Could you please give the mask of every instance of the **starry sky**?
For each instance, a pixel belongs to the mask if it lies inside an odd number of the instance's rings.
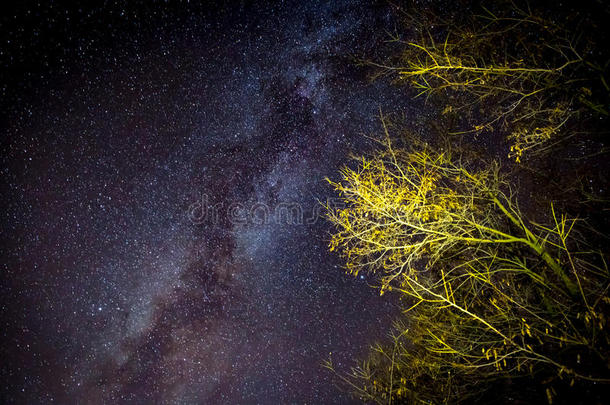
[[[362,134],[379,130],[378,109],[419,115],[417,104],[382,81],[370,82],[368,71],[354,62],[354,57],[382,53],[394,18],[386,2],[358,1],[289,1],[263,5],[256,2],[201,4],[194,1],[100,1],[96,2],[26,1],[2,6],[0,37],[2,216],[0,239],[2,282],[1,403],[82,403],[271,404],[282,403],[353,403],[333,385],[332,375],[320,366],[330,355],[341,370],[366,353],[368,345],[385,334],[398,308],[372,288],[368,279],[347,277],[339,259],[327,251],[330,227],[319,215],[320,202],[334,195],[323,179],[334,175],[350,154],[370,148]],[[304,214],[303,224],[285,222],[273,207],[296,203]]]

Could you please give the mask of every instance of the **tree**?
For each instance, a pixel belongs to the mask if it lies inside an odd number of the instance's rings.
[[[589,21],[574,22],[563,16],[543,17],[527,4],[521,6],[512,1],[501,1],[471,12],[461,12],[445,17],[433,11],[432,6],[400,10],[410,40],[403,40],[396,34],[392,39],[401,45],[398,58],[382,64],[372,63],[384,73],[389,74],[399,83],[405,83],[416,90],[418,96],[439,96],[444,114],[463,117],[464,128],[456,132],[469,133],[495,132],[505,134],[510,144],[509,156],[519,162],[525,153],[533,154],[548,150],[550,146],[574,135],[582,135],[569,126],[578,119],[591,114],[606,116],[610,114],[609,94],[610,88],[605,78],[608,62],[601,56],[595,61],[599,49],[590,35],[583,35],[584,27]]]
[[[340,181],[328,180],[343,200],[344,207],[327,206],[328,219],[337,228],[330,242],[330,250],[339,250],[350,274],[365,272],[378,275],[381,294],[390,291],[400,294],[405,303],[405,319],[396,322],[391,347],[375,346],[369,359],[342,379],[359,398],[385,403],[407,399],[430,403],[458,402],[485,391],[494,380],[523,377],[543,382],[550,403],[562,379],[570,384],[610,383],[608,364],[610,340],[607,327],[610,277],[604,256],[588,246],[584,239],[585,222],[558,214],[550,204],[550,225],[537,224],[522,215],[511,187],[495,162],[468,162],[450,148],[440,151],[414,139],[408,141],[408,146],[397,146],[386,131],[381,147],[372,154],[356,159],[354,167],[343,167]]]

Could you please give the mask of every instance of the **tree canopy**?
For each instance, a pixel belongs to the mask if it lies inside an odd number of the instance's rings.
[[[549,401],[556,395],[554,382],[567,380],[569,384],[592,382],[610,382],[606,361],[610,354],[607,321],[610,301],[607,296],[610,276],[603,254],[589,247],[582,236],[587,227],[585,223],[559,213],[549,204],[551,224],[540,224],[529,220],[520,210],[509,183],[499,170],[496,162],[471,162],[449,148],[441,151],[411,138],[408,146],[398,146],[386,135],[380,148],[369,155],[355,159],[354,165],[342,168],[339,181],[330,181],[345,205],[339,208],[327,207],[328,217],[337,229],[330,242],[330,250],[339,250],[351,275],[365,272],[379,275],[381,294],[390,291],[399,294],[405,306],[405,318],[398,321],[392,336],[393,346],[376,346],[370,359],[345,378],[359,397],[384,403],[405,398],[438,403],[462,401],[487,390],[490,381],[527,376],[543,380]]]
[[[470,11],[442,12],[432,7],[400,7],[400,17],[407,32],[404,36],[395,32],[391,40],[399,45],[399,52],[387,62],[370,62],[398,83],[409,85],[417,96],[433,97],[440,105],[443,114],[459,116],[461,124],[454,133],[483,133],[504,134],[510,145],[509,156],[519,162],[524,154],[539,154],[567,138],[580,134],[576,124],[591,116],[607,117],[610,113],[610,88],[608,76],[609,61],[605,53],[600,52],[602,41],[599,37],[599,29],[590,29],[596,22],[582,17],[575,19],[572,13],[535,9],[530,4],[510,1],[491,2]]]

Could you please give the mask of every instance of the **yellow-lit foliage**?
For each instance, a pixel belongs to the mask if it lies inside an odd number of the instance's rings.
[[[379,275],[382,294],[388,291],[399,293],[405,303],[405,321],[396,325],[393,347],[376,346],[370,359],[343,379],[360,398],[385,403],[403,398],[437,402],[455,402],[475,394],[490,380],[508,376],[522,376],[541,372],[551,380],[556,379],[609,382],[607,362],[609,340],[607,322],[609,273],[602,256],[585,248],[577,234],[578,221],[556,213],[551,204],[551,225],[545,226],[528,221],[521,213],[496,164],[467,164],[449,150],[440,152],[420,143],[407,148],[395,147],[387,136],[382,148],[369,156],[355,160],[354,165],[341,170],[339,181],[329,181],[341,197],[344,207],[327,206],[328,218],[337,227],[329,246],[345,258],[347,271],[356,276],[360,271]],[[552,385],[547,394],[553,396]]]
[[[606,89],[601,92],[607,95],[610,90],[604,78],[604,69],[585,59],[582,54],[589,54],[589,44],[578,42],[579,34],[537,14],[526,5],[520,6],[513,1],[487,2],[496,7],[492,10],[484,7],[468,17],[465,11],[457,22],[452,18],[444,19],[424,7],[403,10],[404,24],[413,34],[404,42],[397,35],[394,40],[402,44],[402,52],[399,59],[386,64],[373,64],[392,76],[399,82],[407,83],[415,89],[418,95],[441,95],[439,101],[444,104],[443,113],[466,118],[467,126],[461,133],[500,132],[506,135],[511,144],[509,155],[518,162],[525,153],[535,153],[546,149],[548,142],[560,140],[567,122],[584,110],[609,115],[608,105],[593,102],[591,87]]]

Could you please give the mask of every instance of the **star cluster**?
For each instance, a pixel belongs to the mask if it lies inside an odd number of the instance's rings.
[[[369,147],[361,134],[378,130],[378,108],[412,110],[405,97],[381,82],[369,83],[365,71],[354,63],[355,55],[375,53],[382,45],[392,16],[386,6],[368,2],[290,2],[267,6],[244,3],[215,6],[176,1],[105,2],[100,6],[27,1],[3,12],[1,47],[2,77],[2,274],[2,403],[350,403],[346,394],[337,390],[321,363],[330,356],[343,369],[386,331],[396,309],[368,286],[366,278],[347,278],[338,258],[327,252],[329,226],[320,215],[320,203],[333,194],[323,179],[334,174],[350,152]],[[282,204],[298,205],[304,214],[303,223],[285,223],[272,208]],[[271,208],[264,218],[252,217],[238,220],[228,215],[230,206],[243,211],[257,206]],[[192,220],[192,207],[217,207],[218,215]]]

